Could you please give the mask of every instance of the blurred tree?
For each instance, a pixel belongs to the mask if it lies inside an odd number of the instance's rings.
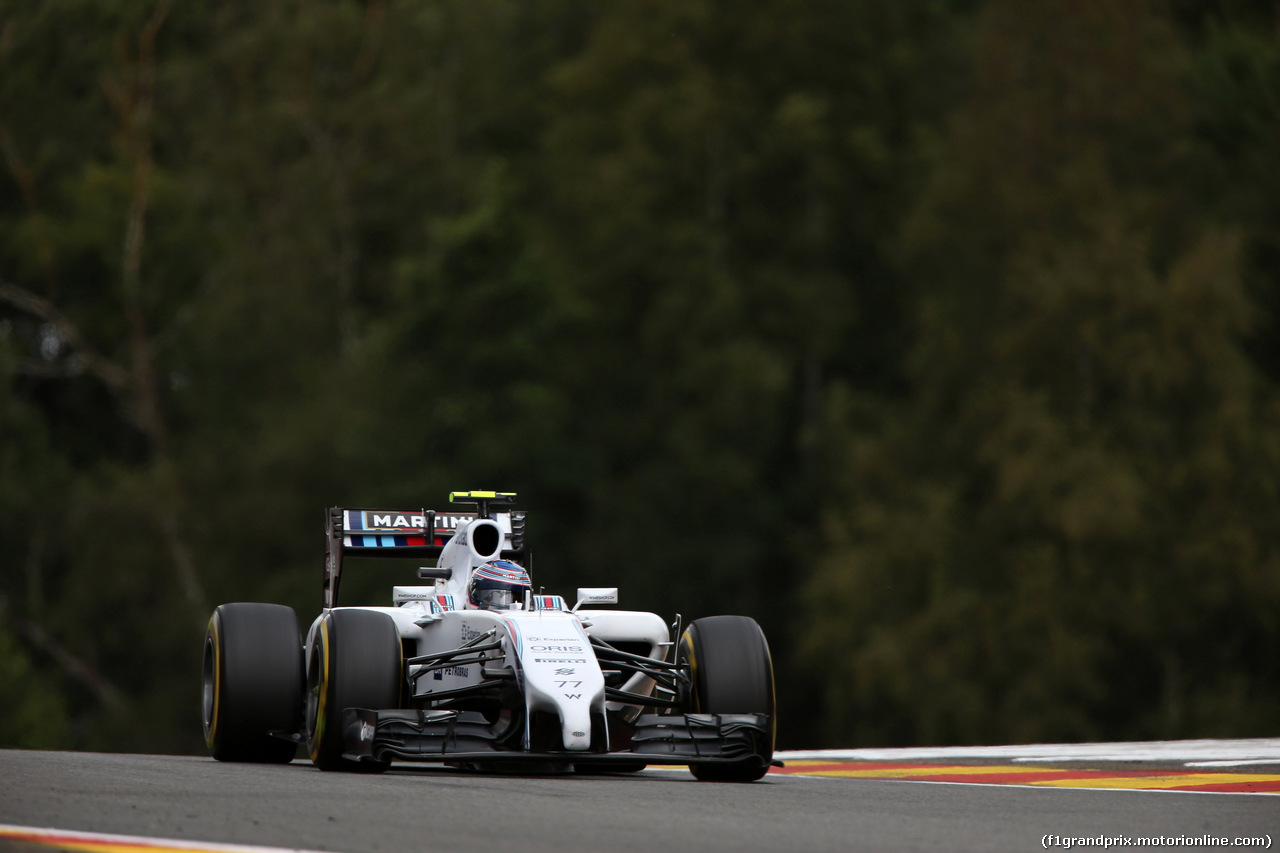
[[[1211,4],[1178,4],[1179,17],[1194,52],[1189,74],[1194,124],[1189,142],[1194,146],[1194,167],[1188,170],[1208,214],[1239,229],[1243,235],[1243,274],[1250,294],[1259,305],[1261,317],[1248,340],[1248,350],[1272,380],[1280,383],[1280,172],[1275,167],[1273,152],[1280,146],[1280,11],[1274,3],[1252,1]]]
[[[948,19],[931,3],[769,3],[749,9],[718,3],[634,2],[602,13],[581,53],[553,70],[554,111],[546,130],[536,236],[552,276],[577,309],[570,347],[592,357],[563,360],[558,377],[576,413],[566,428],[590,478],[579,487],[580,533],[574,539],[573,564],[586,567],[607,559],[643,606],[695,615],[735,609],[760,615],[781,651],[787,647],[785,609],[804,564],[794,547],[812,528],[816,504],[813,435],[821,389],[836,376],[863,389],[899,387],[900,320],[910,297],[889,269],[886,239],[916,184],[920,145],[949,91]]]
[[[192,750],[200,737],[181,707],[194,707],[200,634],[214,602],[234,598],[299,599],[318,562],[318,544],[281,534],[314,523],[344,475],[339,445],[352,426],[341,385],[366,297],[357,278],[368,213],[349,186],[378,164],[379,149],[364,152],[343,110],[376,58],[380,4],[303,4],[258,11],[239,5],[65,2],[3,11],[0,129],[9,179],[0,203],[4,235],[0,307],[15,404],[4,411],[4,430],[21,429],[50,471],[65,471],[56,489],[36,490],[41,477],[6,479],[5,488],[25,495],[24,512],[5,517],[0,541],[31,568],[23,575],[3,573],[10,620],[34,651],[58,664],[64,695],[74,696],[76,746]],[[385,120],[397,118],[373,93],[364,96]]]
[[[486,433],[485,411],[464,410],[462,424],[419,423],[383,444],[408,385],[395,386],[407,364],[382,361],[401,314],[432,319],[457,291],[405,293],[422,250],[432,259],[483,241],[487,218],[470,207],[490,191],[493,158],[529,145],[519,128],[538,102],[522,87],[578,25],[560,27],[561,5],[543,4],[535,21],[522,4],[329,2],[283,4],[134,2],[119,4],[64,0],[35,7],[0,5],[0,137],[6,170],[0,193],[0,352],[4,363],[2,501],[19,509],[0,520],[2,560],[26,571],[0,573],[6,621],[33,654],[50,660],[76,720],[58,735],[83,748],[199,749],[194,717],[200,636],[214,602],[242,599],[283,600],[309,615],[318,604],[319,509],[338,502],[428,500],[485,468],[477,458],[440,466],[442,442],[460,432],[477,433],[473,448],[497,447],[513,434]],[[449,366],[471,339],[463,333],[432,362],[424,399],[438,398]]]
[[[827,692],[831,737],[862,742],[950,743],[1262,733],[1280,705],[1274,682],[1280,578],[1280,502],[1275,484],[1280,473],[1280,397],[1240,347],[1258,320],[1242,280],[1239,232],[1206,223],[1178,177],[1186,164],[1189,109],[1177,83],[1187,58],[1158,7],[1144,2],[1024,5],[994,2],[981,13],[977,96],[955,122],[950,150],[903,241],[903,255],[926,290],[912,365],[916,391],[910,404],[885,411],[848,394],[833,397],[829,411],[836,476],[848,480],[847,508],[829,516],[830,553],[809,583],[814,622],[808,649],[850,648]]]
[[[0,699],[7,711],[0,720],[0,742],[9,748],[46,748],[67,743],[68,714],[65,701],[60,691],[36,670],[24,649],[4,627],[0,627]]]
[[[515,16],[491,9],[489,26],[535,48],[489,60],[482,73],[503,83],[472,91],[455,128],[458,170],[469,175],[455,209],[424,207],[421,249],[402,256],[387,317],[373,324],[371,363],[397,366],[368,385],[372,400],[396,397],[368,445],[370,469],[387,446],[404,447],[406,464],[383,485],[385,493],[408,496],[477,481],[525,491],[535,514],[535,582],[557,587],[617,582],[629,606],[694,617],[719,612],[749,612],[764,621],[780,661],[789,658],[789,605],[813,543],[816,417],[822,390],[835,376],[862,389],[900,390],[901,319],[910,300],[886,258],[895,222],[920,180],[921,152],[952,88],[949,70],[957,61],[947,15],[935,4],[777,4],[747,11],[717,3],[638,2],[589,11],[576,4]],[[473,51],[474,42],[460,37],[452,50]]]
[[[162,401],[163,377],[157,372],[154,319],[166,312],[165,291],[142,272],[151,249],[146,224],[165,183],[154,159],[155,43],[172,4],[131,4],[105,9],[82,3],[52,3],[19,15],[5,10],[3,54],[6,72],[0,91],[0,137],[14,192],[0,202],[5,232],[19,237],[5,244],[7,273],[0,284],[10,355],[4,362],[19,394],[49,418],[49,431],[17,400],[4,408],[5,432],[18,431],[13,453],[36,450],[35,459],[19,457],[16,483],[7,476],[6,489],[27,490],[25,511],[6,517],[4,539],[26,549],[24,574],[6,578],[6,622],[56,665],[67,696],[96,695],[102,704],[87,711],[76,702],[78,732],[92,719],[107,727],[120,722],[129,703],[108,676],[100,676],[98,653],[110,654],[115,638],[112,624],[95,634],[82,631],[100,592],[125,573],[103,572],[102,554],[85,551],[74,533],[115,476],[117,464],[131,465],[163,456],[169,437]],[[163,504],[152,504],[147,514],[165,533],[158,542],[181,548],[181,533]],[[85,44],[75,61],[63,64],[51,48],[65,38]],[[175,572],[198,597],[200,583],[185,565]],[[71,610],[66,602],[87,597],[90,606]]]

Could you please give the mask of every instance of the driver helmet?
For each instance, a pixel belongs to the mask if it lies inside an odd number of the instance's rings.
[[[523,603],[525,592],[531,589],[530,579],[525,569],[512,561],[499,559],[487,562],[475,568],[472,573],[468,586],[468,597],[470,605],[482,609],[510,609]]]

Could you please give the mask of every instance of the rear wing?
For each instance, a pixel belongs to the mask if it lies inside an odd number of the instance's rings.
[[[437,558],[458,529],[481,517],[493,518],[503,531],[502,553],[518,560],[525,556],[525,512],[506,508],[489,507],[491,503],[510,504],[516,496],[478,492],[450,494],[451,502],[476,506],[477,512],[418,510],[377,510],[330,507],[326,512],[325,562],[322,592],[324,609],[336,607],[344,556],[410,558]],[[470,501],[471,495],[484,496]]]

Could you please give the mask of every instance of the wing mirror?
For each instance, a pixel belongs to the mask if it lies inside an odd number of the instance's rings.
[[[618,604],[618,588],[578,588],[577,593],[577,602],[571,611],[575,612],[585,604]]]

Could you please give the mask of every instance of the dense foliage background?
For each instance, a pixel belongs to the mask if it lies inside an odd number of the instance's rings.
[[[717,0],[286,0],[0,0],[0,746],[199,752],[199,648],[212,606],[237,599],[292,603],[305,623],[319,610],[323,506],[437,506],[456,487],[518,490],[530,508],[535,582],[552,590],[617,583],[626,606],[672,614],[749,613],[766,626],[778,673],[783,747],[1276,734],[1280,718],[1280,8],[1271,0],[759,0],[751,5]],[[378,564],[364,576],[367,596],[385,595],[392,577]]]

